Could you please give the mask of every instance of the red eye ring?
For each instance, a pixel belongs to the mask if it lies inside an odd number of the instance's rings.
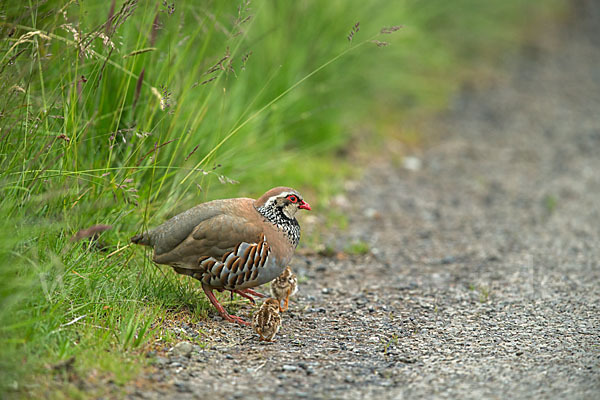
[[[286,198],[293,203],[297,203],[298,199],[295,195],[290,195]]]

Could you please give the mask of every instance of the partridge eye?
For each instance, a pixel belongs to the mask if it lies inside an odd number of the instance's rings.
[[[289,197],[288,195],[288,201],[289,199],[292,203],[296,203],[298,200],[296,196],[292,195],[290,195]]]

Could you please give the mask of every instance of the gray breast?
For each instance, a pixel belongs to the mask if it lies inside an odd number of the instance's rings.
[[[278,277],[283,271],[287,263],[282,263],[277,260],[275,256],[271,253],[268,258],[264,266],[260,270],[257,279],[259,285],[269,282]]]

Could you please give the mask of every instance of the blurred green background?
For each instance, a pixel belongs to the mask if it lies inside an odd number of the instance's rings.
[[[0,339],[4,351],[0,359],[0,387],[12,395],[50,393],[69,396],[82,395],[82,389],[73,383],[68,374],[127,382],[141,368],[141,354],[153,343],[168,344],[171,339],[158,321],[166,321],[184,308],[193,318],[205,318],[210,308],[193,283],[150,264],[141,251],[125,247],[131,235],[195,204],[218,197],[256,196],[275,185],[295,186],[325,218],[336,213],[328,207],[330,198],[343,187],[344,178],[358,176],[364,166],[356,153],[366,152],[373,159],[390,138],[416,146],[424,139],[407,122],[443,110],[459,85],[502,63],[545,20],[559,18],[565,13],[561,0],[539,2],[459,0],[338,1],[139,1],[129,0],[43,1],[0,2],[0,216],[7,222],[0,234]],[[70,241],[75,232],[99,223],[113,226],[96,241]],[[76,356],[73,369],[48,367]]]

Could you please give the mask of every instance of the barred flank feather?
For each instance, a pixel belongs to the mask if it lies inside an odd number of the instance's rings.
[[[226,253],[220,261],[212,257],[205,257],[199,260],[200,271],[195,273],[194,277],[200,280],[205,284],[214,287],[222,287],[228,290],[234,290],[245,282],[255,279],[258,275],[259,269],[265,266],[271,251],[267,242],[263,234],[259,243],[242,243],[233,251]]]

